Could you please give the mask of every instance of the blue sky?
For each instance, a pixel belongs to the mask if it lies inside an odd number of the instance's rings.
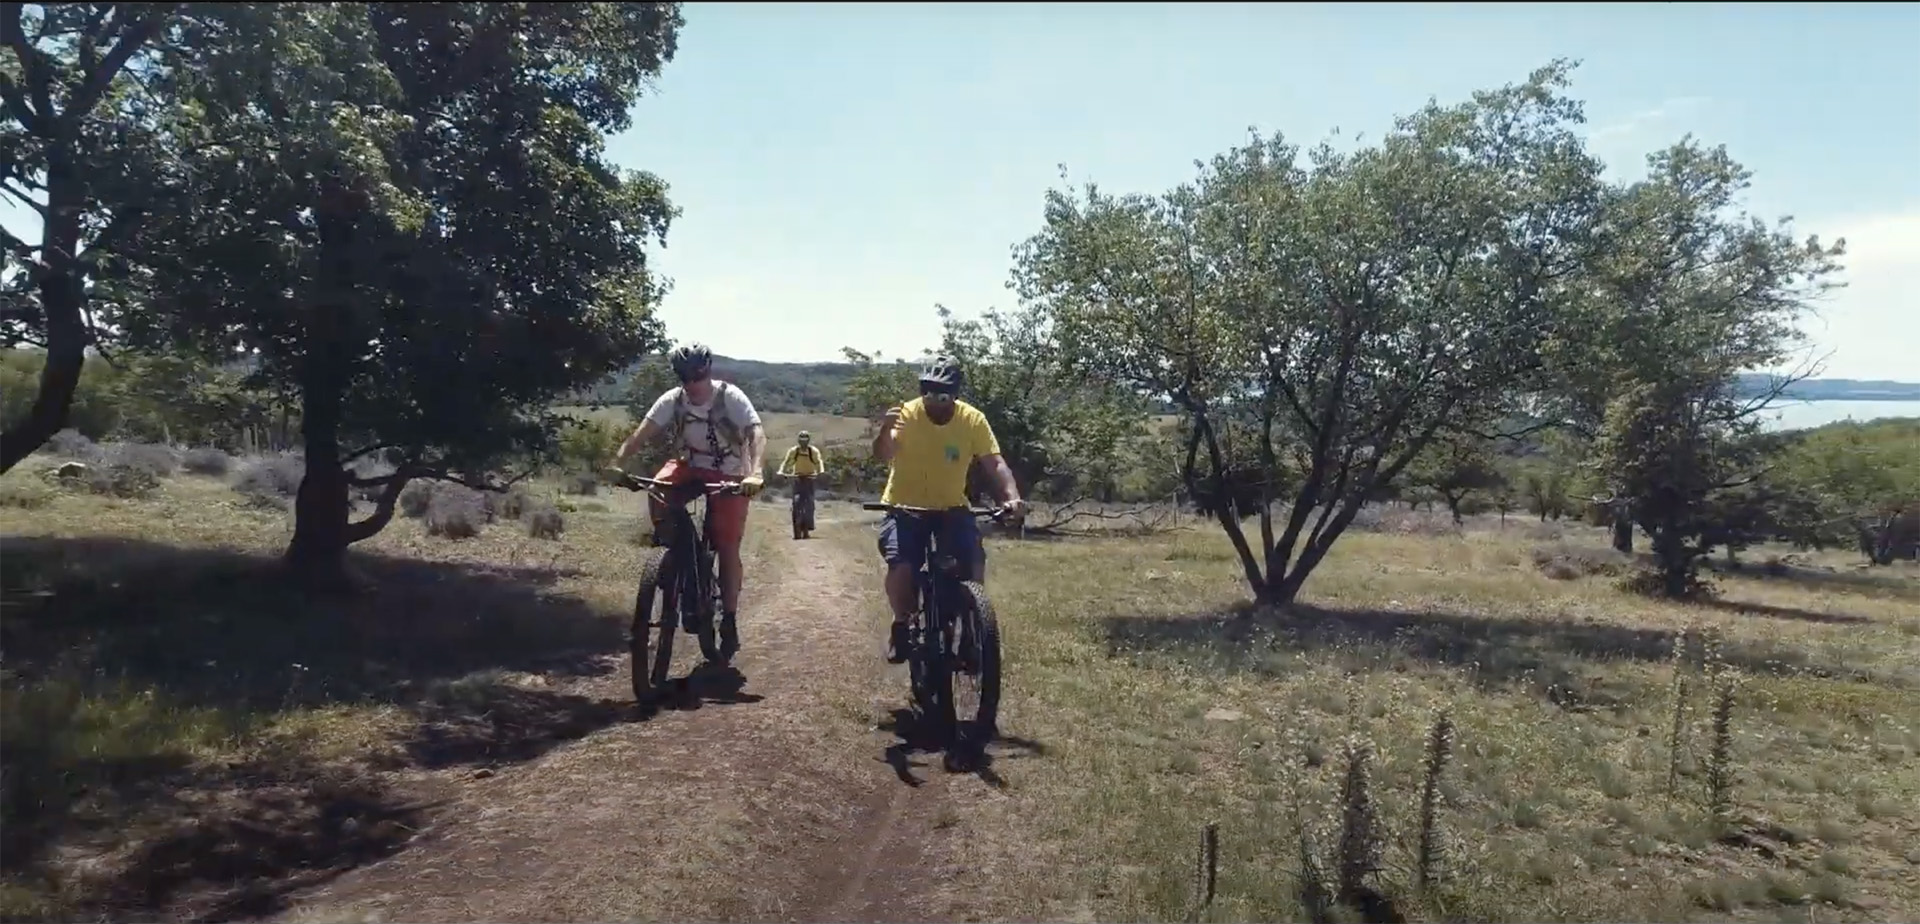
[[[834,359],[842,346],[912,355],[937,340],[936,302],[965,315],[1015,301],[1006,287],[1013,245],[1038,230],[1044,190],[1059,183],[1059,165],[1112,191],[1157,192],[1193,176],[1193,164],[1243,140],[1250,125],[1310,144],[1337,128],[1377,137],[1395,115],[1513,81],[1558,55],[1582,59],[1573,92],[1587,102],[1592,145],[1612,165],[1636,171],[1644,154],[1689,132],[1728,148],[1756,174],[1749,204],[1761,216],[1795,215],[1801,230],[1849,239],[1848,289],[1828,298],[1806,326],[1834,377],[1920,379],[1920,119],[1920,4],[1879,4],[749,4],[690,3],[676,59],[637,109],[634,128],[609,146],[615,161],[662,175],[683,212],[655,263],[675,284],[661,311],[674,338],[705,340],[726,355],[788,361]],[[0,218],[19,229],[20,211]]]
[[[1522,78],[1557,55],[1582,59],[1573,92],[1586,101],[1595,150],[1633,171],[1646,153],[1689,132],[1728,148],[1756,173],[1750,206],[1762,215],[1794,214],[1805,230],[1850,239],[1850,289],[1823,304],[1807,331],[1832,356],[1827,376],[1920,378],[1920,119],[1920,5],[1422,4],[690,4],[676,59],[611,150],[617,161],[661,174],[683,212],[656,264],[675,281],[662,313],[674,337],[704,339],[726,354],[773,360],[831,359],[841,346],[914,354],[937,339],[936,301],[962,314],[1012,305],[1010,246],[1039,230],[1044,190],[1059,183],[1058,164],[1112,191],[1157,192],[1193,176],[1192,163],[1242,141],[1249,125],[1311,143],[1335,128],[1374,136],[1434,95],[1445,102]]]

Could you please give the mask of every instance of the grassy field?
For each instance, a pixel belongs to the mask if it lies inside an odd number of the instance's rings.
[[[1303,920],[1301,829],[1311,835],[1320,867],[1332,871],[1342,833],[1348,746],[1369,748],[1380,887],[1408,918],[1462,920],[1909,920],[1920,914],[1920,576],[1911,566],[1868,573],[1817,568],[1773,576],[1724,576],[1722,600],[1687,607],[1626,596],[1604,575],[1552,580],[1534,560],[1607,562],[1602,535],[1580,527],[1557,540],[1519,522],[1456,536],[1350,535],[1309,582],[1306,605],[1288,617],[1246,612],[1238,565],[1223,539],[1210,529],[1149,540],[995,543],[990,583],[1004,630],[1009,690],[1003,729],[1046,758],[1008,763],[997,826],[977,833],[1013,857],[1004,873],[1023,890],[1006,907],[1043,907],[1045,919],[1174,920],[1188,913],[1203,822],[1219,823],[1218,896],[1207,920]],[[1736,678],[1730,720],[1731,809],[1717,822],[1706,805],[1712,691],[1694,666],[1682,688],[1677,756],[1673,648],[1679,632],[1713,640],[1708,660]],[[1425,891],[1413,888],[1421,789],[1431,729],[1442,711],[1452,722],[1450,758],[1439,780],[1437,882]],[[1042,857],[1051,875],[1020,867]]]
[[[287,588],[274,562],[291,534],[290,515],[237,494],[220,479],[180,474],[163,481],[152,496],[135,500],[48,489],[39,473],[52,462],[35,457],[0,479],[0,578],[5,652],[0,779],[5,877],[0,878],[0,920],[182,913],[245,916],[253,902],[337,864],[369,861],[398,850],[438,796],[423,774],[494,767],[526,760],[624,720],[619,708],[568,688],[574,681],[604,673],[604,656],[623,651],[643,514],[635,494],[550,498],[567,511],[566,533],[559,540],[530,538],[525,524],[503,519],[459,543],[429,535],[421,520],[400,518],[378,536],[355,547],[353,565],[374,589],[348,599],[314,601]],[[746,552],[756,562],[767,552],[756,533]]]
[[[1218,894],[1203,920],[1303,920],[1301,830],[1328,871],[1344,832],[1372,827],[1369,882],[1406,918],[1464,920],[1890,920],[1920,917],[1920,575],[1911,565],[1860,571],[1844,555],[1786,567],[1752,551],[1753,570],[1720,576],[1720,600],[1686,607],[1623,594],[1599,530],[1525,523],[1395,529],[1346,536],[1288,616],[1250,612],[1229,546],[1208,524],[1146,538],[991,542],[990,584],[1005,634],[1007,697],[990,785],[956,789],[940,823],[970,878],[967,914],[1028,919],[1174,920],[1188,917],[1202,823],[1219,824]],[[615,730],[616,709],[577,690],[622,644],[640,509],[633,495],[566,498],[567,532],[549,541],[504,518],[471,540],[451,542],[401,518],[354,556],[376,589],[346,602],[302,599],[271,578],[290,521],[208,477],[174,475],[149,498],[130,500],[46,488],[38,458],[0,479],[0,626],[5,636],[0,919],[39,919],[142,909],[236,917],[317,867],[389,856],[432,814],[446,770],[479,773]],[[1415,887],[1427,737],[1440,712],[1452,722],[1449,759],[1436,782],[1434,883]],[[825,503],[821,541],[803,551],[871,569],[871,518],[849,504]],[[1713,708],[1721,679],[1734,679],[1723,761],[1714,759]],[[1341,797],[1353,748],[1371,755],[1365,800]],[[752,568],[792,555],[769,527],[753,532]],[[1729,773],[1731,805],[1716,819],[1706,796],[1716,771]],[[213,883],[260,888],[213,902]],[[1683,631],[1696,642],[1677,663],[1673,652]],[[850,702],[849,728],[873,719]]]
[[[829,415],[762,412],[762,420],[768,434],[770,457],[776,449],[782,453],[792,445],[798,433],[804,430],[811,432],[817,445],[832,446],[859,441],[865,437],[867,422],[860,418]],[[631,424],[631,417],[623,406],[609,406],[593,409],[582,406],[566,406],[556,409],[561,412],[589,419],[600,420],[624,426]]]

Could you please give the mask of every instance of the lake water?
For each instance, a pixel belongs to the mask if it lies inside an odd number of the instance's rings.
[[[1859,422],[1891,417],[1920,417],[1920,401],[1881,401],[1865,400],[1857,401],[1832,400],[1828,401],[1781,401],[1763,413],[1774,418],[1773,428],[1796,429],[1815,427],[1838,421],[1849,419]]]

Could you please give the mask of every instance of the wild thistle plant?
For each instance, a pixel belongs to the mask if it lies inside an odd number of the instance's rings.
[[[1670,691],[1672,706],[1671,726],[1668,740],[1669,760],[1667,786],[1669,797],[1677,792],[1678,781],[1683,751],[1687,743],[1688,685],[1688,642],[1693,630],[1689,627],[1681,631],[1674,639],[1671,663],[1673,673]]]
[[[1731,723],[1738,679],[1730,672],[1722,672],[1716,680],[1711,725],[1711,742],[1705,772],[1708,809],[1716,823],[1723,825],[1731,822],[1735,773],[1733,764]]]
[[[1218,869],[1218,823],[1209,821],[1202,828],[1200,848],[1195,870],[1194,903],[1189,919],[1195,922],[1213,902],[1216,894]]]
[[[1349,739],[1346,749],[1347,764],[1342,793],[1342,825],[1337,856],[1336,879],[1336,896],[1343,903],[1351,903],[1364,892],[1365,878],[1381,869],[1383,834],[1376,801],[1371,790],[1372,746],[1363,738],[1356,736]]]
[[[1439,713],[1429,735],[1424,767],[1420,811],[1420,828],[1418,846],[1418,883],[1423,890],[1433,881],[1436,868],[1443,860],[1438,828],[1438,809],[1441,779],[1452,750],[1454,727],[1449,713],[1443,708]]]
[[[1299,843],[1301,867],[1299,873],[1299,899],[1308,921],[1320,924],[1333,920],[1333,897],[1327,888],[1326,874],[1317,855],[1318,846],[1304,821],[1299,825]]]

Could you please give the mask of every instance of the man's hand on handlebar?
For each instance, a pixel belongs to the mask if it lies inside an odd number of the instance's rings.
[[[1015,498],[1014,500],[1000,504],[997,509],[995,519],[1004,522],[1018,523],[1023,521],[1029,509],[1028,505],[1022,498]]]

